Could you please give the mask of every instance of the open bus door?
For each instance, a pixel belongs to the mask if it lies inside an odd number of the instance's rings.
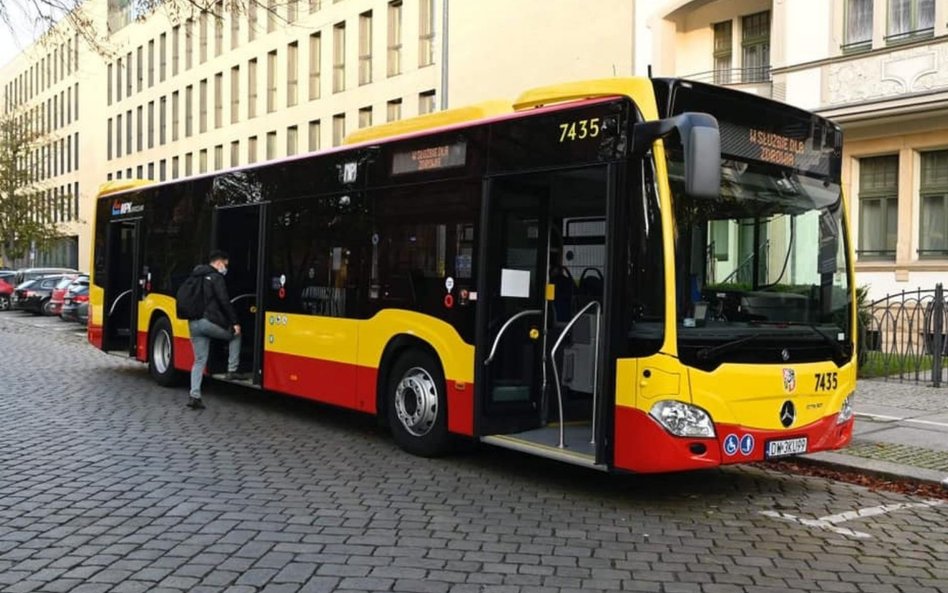
[[[130,356],[135,356],[137,347],[137,329],[138,305],[141,295],[141,219],[125,219],[109,223],[107,234],[108,247],[106,259],[107,275],[103,316],[103,342],[102,349],[106,351],[127,351]]]
[[[252,376],[251,382],[257,385],[262,384],[262,300],[264,266],[261,257],[263,251],[261,247],[265,232],[266,205],[261,204],[220,207],[214,213],[212,246],[228,253],[229,257],[228,273],[225,278],[227,289],[241,328],[242,337],[239,371],[243,373],[250,372]],[[223,372],[226,368],[226,342],[214,341],[208,365],[211,373]]]
[[[476,351],[479,433],[485,442],[578,464],[599,467],[596,435],[606,397],[601,397],[605,363],[605,321],[603,317],[608,259],[606,213],[609,176],[614,174],[607,165],[575,169],[494,177],[488,183],[482,222],[484,237],[481,255],[484,266],[480,275]]]

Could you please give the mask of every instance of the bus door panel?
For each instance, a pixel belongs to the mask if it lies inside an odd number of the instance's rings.
[[[103,351],[127,351],[131,357],[137,353],[137,330],[138,304],[141,293],[140,279],[141,261],[141,219],[110,222],[108,230],[107,275],[103,316]]]
[[[484,229],[485,236],[483,252],[486,264],[479,291],[478,327],[487,328],[479,333],[476,359],[481,378],[477,381],[482,423],[479,430],[482,434],[519,432],[540,426],[544,379],[544,345],[546,338],[545,290],[548,249],[547,201],[545,192],[531,186],[528,176],[495,178],[489,182]]]
[[[262,319],[262,281],[264,270],[261,260],[261,240],[264,235],[266,212],[266,205],[254,204],[220,208],[215,211],[213,226],[213,247],[227,252],[229,258],[228,271],[225,280],[231,301],[237,315],[242,334],[241,355],[239,372],[252,372],[255,383],[259,383],[262,351],[262,339],[260,326]],[[222,342],[215,346],[209,361],[212,372],[223,372],[226,368],[226,345]]]

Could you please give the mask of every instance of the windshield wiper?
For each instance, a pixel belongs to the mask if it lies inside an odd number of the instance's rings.
[[[760,337],[765,334],[756,333],[732,340],[713,347],[706,347],[698,351],[696,355],[699,360],[710,360],[717,357],[717,356],[736,349],[741,346]]]
[[[840,359],[845,359],[848,355],[844,349],[842,344],[831,336],[822,331],[817,324],[797,322],[757,321],[756,324],[779,325],[784,325],[790,327],[804,327],[808,328],[821,338],[832,349],[835,356]]]

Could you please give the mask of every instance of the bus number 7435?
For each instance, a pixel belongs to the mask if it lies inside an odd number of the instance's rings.
[[[598,136],[601,130],[600,123],[600,118],[593,118],[589,119],[583,119],[559,124],[561,134],[559,142],[582,140],[588,138],[594,138]]]

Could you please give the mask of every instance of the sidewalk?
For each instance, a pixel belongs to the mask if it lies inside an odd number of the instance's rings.
[[[948,386],[933,388],[930,384],[871,379],[858,381],[855,401],[856,421],[853,442],[842,451],[814,453],[804,457],[810,461],[854,470],[931,483],[939,483],[948,489]]]

